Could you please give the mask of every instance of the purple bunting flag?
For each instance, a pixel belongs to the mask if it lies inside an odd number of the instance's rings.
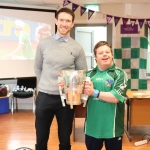
[[[88,10],[88,20],[89,20],[95,11],[91,10]]]
[[[120,19],[120,17],[116,17],[114,16],[115,27],[117,25]]]
[[[79,5],[72,3],[72,8],[73,12],[77,9]]]
[[[111,21],[112,17],[111,15],[106,15],[106,18],[107,24]]]
[[[69,4],[70,3],[72,3],[68,0],[64,0],[63,5],[63,7]]]
[[[128,18],[122,18],[123,24],[124,28],[125,27],[128,21]]]
[[[130,19],[131,26],[133,29],[136,22],[136,19]]]
[[[85,12],[87,8],[80,6],[80,15],[82,16],[84,12]]]
[[[149,29],[150,27],[150,19],[146,19],[146,20],[148,27]]]
[[[141,29],[144,23],[144,20],[146,19],[138,19],[139,25]]]

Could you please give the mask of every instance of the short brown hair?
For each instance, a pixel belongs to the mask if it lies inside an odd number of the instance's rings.
[[[109,47],[111,51],[112,55],[113,54],[111,45],[107,42],[105,41],[100,41],[95,45],[94,50],[94,55],[96,56],[97,49],[100,47],[105,45]]]
[[[61,8],[58,12],[57,10],[56,16],[56,19],[58,19],[58,15],[63,12],[64,12],[71,15],[72,17],[72,22],[74,22],[75,16],[74,12],[70,9],[66,7]]]

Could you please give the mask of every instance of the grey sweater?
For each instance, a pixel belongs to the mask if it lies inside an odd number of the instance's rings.
[[[35,62],[35,72],[37,77],[38,83],[38,91],[39,91],[50,94],[59,95],[59,89],[57,85],[58,81],[58,74],[63,70],[87,70],[87,66],[85,54],[83,49],[76,41],[71,38],[69,38],[68,42],[61,42],[53,38],[55,37],[51,36],[42,40],[38,45],[36,53]]]

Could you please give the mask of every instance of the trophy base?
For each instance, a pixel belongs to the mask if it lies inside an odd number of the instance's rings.
[[[78,102],[75,100],[74,99],[72,104],[75,105],[81,105],[81,101],[79,102]],[[69,105],[71,105],[70,101],[66,100],[66,103]]]

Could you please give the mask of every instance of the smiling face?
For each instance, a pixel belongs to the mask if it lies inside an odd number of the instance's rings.
[[[69,14],[65,12],[61,12],[61,14],[60,12],[57,19],[55,19],[55,22],[57,26],[57,31],[60,35],[61,36],[65,36],[69,34],[71,29],[74,25],[74,22],[72,20],[72,16]]]
[[[113,56],[112,52],[111,47],[110,47],[106,44],[105,46],[105,44],[100,46],[96,48],[95,49],[94,51],[95,55],[95,59],[97,62],[98,68],[101,70],[106,70],[107,69],[112,65],[113,61]]]

